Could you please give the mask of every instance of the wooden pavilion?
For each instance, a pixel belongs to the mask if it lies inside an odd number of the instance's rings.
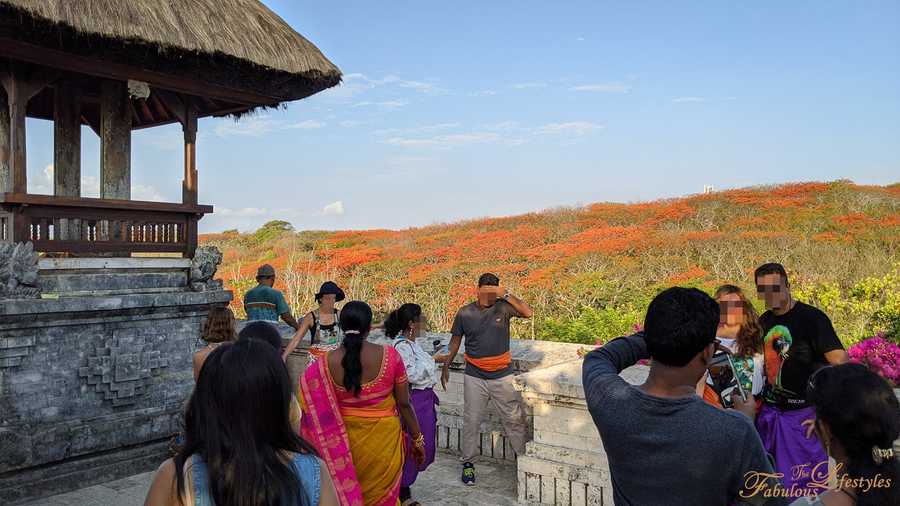
[[[122,255],[145,252],[180,253],[190,259],[197,247],[197,221],[213,207],[197,204],[198,172],[195,162],[197,119],[210,116],[239,116],[259,108],[267,108],[314,94],[340,83],[341,73],[317,48],[257,0],[126,0],[0,0],[0,238],[0,242],[33,242],[36,251],[74,256],[100,253]],[[184,133],[183,199],[180,203],[131,201],[131,131],[178,122]],[[28,195],[26,174],[26,116],[54,121],[54,195]],[[82,124],[88,126],[100,139],[100,198],[82,198],[80,157]]]

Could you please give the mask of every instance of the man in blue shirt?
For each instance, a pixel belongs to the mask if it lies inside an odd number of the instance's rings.
[[[273,288],[275,280],[275,270],[271,265],[265,264],[259,267],[256,279],[259,284],[245,294],[243,304],[249,320],[265,320],[278,322],[279,318],[296,330],[300,329],[299,324],[292,315],[283,295],[280,291]]]

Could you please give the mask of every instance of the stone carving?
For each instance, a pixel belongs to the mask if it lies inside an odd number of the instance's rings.
[[[189,279],[190,288],[194,291],[209,291],[220,290],[224,287],[222,281],[213,279],[219,265],[223,259],[222,253],[214,246],[202,246],[197,249],[191,264]]]
[[[25,335],[27,336],[13,336],[0,339],[0,369],[19,366],[29,354],[31,350],[35,345],[35,336]]]
[[[0,243],[0,299],[29,299],[40,298],[41,292],[38,282],[38,255],[34,251],[32,242],[25,243]]]
[[[152,384],[152,377],[161,374],[161,369],[169,366],[169,362],[154,345],[154,341],[165,340],[164,336],[152,334],[134,329],[121,329],[113,339],[106,342],[104,346],[95,348],[95,355],[87,357],[87,365],[79,368],[79,376],[86,379],[86,384],[93,387],[106,401],[111,401],[114,406],[121,406],[133,404],[141,397]]]

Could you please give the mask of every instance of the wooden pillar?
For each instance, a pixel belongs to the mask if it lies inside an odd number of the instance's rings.
[[[196,144],[197,122],[197,114],[189,99],[185,99],[185,109],[183,126],[184,138],[184,169],[183,192],[183,203],[196,205],[198,202],[198,175],[196,167]]]
[[[10,121],[7,97],[4,87],[0,86],[0,193],[12,192],[12,176],[10,160]]]
[[[27,193],[26,146],[26,107],[31,94],[20,73],[13,71],[4,80],[7,96],[9,120],[9,163],[12,182],[11,187],[13,193]]]
[[[0,69],[0,83],[5,90],[6,114],[0,118],[0,133],[5,139],[0,145],[0,167],[5,167],[0,172],[0,182],[7,185],[1,189],[8,189],[16,193],[27,193],[26,148],[26,108],[29,100],[59,76],[58,72],[49,68],[8,61]]]
[[[129,200],[131,195],[130,153],[132,120],[126,83],[118,81],[107,80],[101,84],[101,112],[100,127],[101,149],[101,186],[100,190],[101,198]]]
[[[69,82],[62,82],[55,87],[54,110],[54,196],[81,197],[81,170],[80,163],[81,133],[80,110],[77,91]]]

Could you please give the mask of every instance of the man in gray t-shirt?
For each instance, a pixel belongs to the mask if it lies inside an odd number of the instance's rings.
[[[510,347],[510,319],[514,317],[530,318],[533,312],[528,305],[501,287],[497,275],[485,274],[480,277],[478,285],[478,300],[461,308],[454,319],[448,357],[444,363],[442,381],[445,388],[449,375],[449,365],[455,357],[464,337],[466,365],[464,380],[464,426],[461,444],[463,468],[462,481],[467,485],[475,485],[475,474],[472,462],[479,452],[480,426],[489,401],[493,402],[502,420],[506,434],[511,445],[518,455],[523,454],[525,449],[526,426],[520,396],[513,386]]]
[[[752,422],[755,406],[752,399],[745,401],[734,395],[736,409],[723,410],[709,405],[696,395],[696,386],[717,348],[715,336],[719,318],[719,307],[709,296],[698,290],[675,287],[660,293],[649,306],[643,333],[614,340],[586,355],[583,367],[583,385],[588,408],[598,429],[609,464],[615,504],[648,506],[760,504],[788,504],[787,500]],[[646,358],[652,358],[650,374],[644,385],[632,386],[618,375],[621,371]]]

